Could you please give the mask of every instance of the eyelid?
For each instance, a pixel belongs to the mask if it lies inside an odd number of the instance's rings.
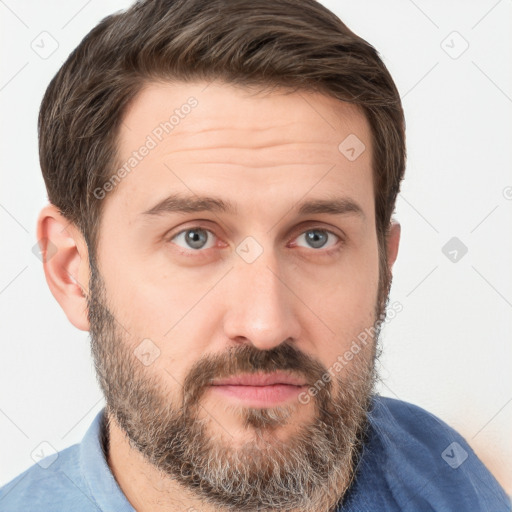
[[[302,222],[293,228],[291,232],[290,238],[294,240],[294,239],[308,231],[317,230],[329,233],[337,237],[340,241],[345,242],[346,238],[346,234],[341,228],[328,224],[323,221],[314,219]]]
[[[186,222],[184,226],[177,227],[179,228],[174,228],[166,232],[161,238],[166,242],[168,242],[183,232],[195,229],[201,229],[207,231],[216,236],[215,231],[210,227],[206,227],[212,222],[207,220],[198,219],[194,221],[191,221],[195,223],[189,225]],[[176,232],[175,229],[179,229]]]

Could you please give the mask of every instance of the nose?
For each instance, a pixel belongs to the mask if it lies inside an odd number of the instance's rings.
[[[275,258],[266,251],[252,264],[239,259],[230,275],[229,288],[224,325],[225,334],[231,340],[241,343],[250,343],[255,347],[261,350],[269,350],[284,342],[292,342],[298,339],[300,334],[300,325],[296,309],[299,302],[293,291],[292,285],[278,268]]]

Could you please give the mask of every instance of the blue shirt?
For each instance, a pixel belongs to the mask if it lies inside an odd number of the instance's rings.
[[[438,418],[417,406],[398,400],[375,396],[369,418],[368,438],[363,448],[355,480],[336,512],[395,512],[399,511],[442,512],[511,512],[511,500],[461,436]],[[108,466],[102,445],[104,409],[97,415],[81,442],[41,460],[0,489],[0,512],[42,512],[99,511],[126,512],[134,510],[119,487]]]

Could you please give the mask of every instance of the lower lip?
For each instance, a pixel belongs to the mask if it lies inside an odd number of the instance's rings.
[[[300,392],[304,390],[307,386],[301,386],[282,384],[276,384],[274,385],[260,386],[238,385],[220,385],[210,386],[213,391],[224,396],[234,398],[243,401],[246,405],[256,407],[266,407],[280,404],[297,398]]]

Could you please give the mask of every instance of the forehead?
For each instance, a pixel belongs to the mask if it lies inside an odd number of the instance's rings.
[[[256,198],[260,194],[269,200],[294,202],[310,190],[318,196],[329,194],[335,191],[359,196],[369,214],[373,213],[373,183],[371,167],[371,132],[365,116],[357,107],[316,92],[277,90],[270,93],[216,82],[179,83],[148,83],[124,113],[118,140],[117,179],[107,199],[127,215],[143,212],[172,192],[205,193],[228,196],[237,204],[237,193],[249,209],[249,197]]]

